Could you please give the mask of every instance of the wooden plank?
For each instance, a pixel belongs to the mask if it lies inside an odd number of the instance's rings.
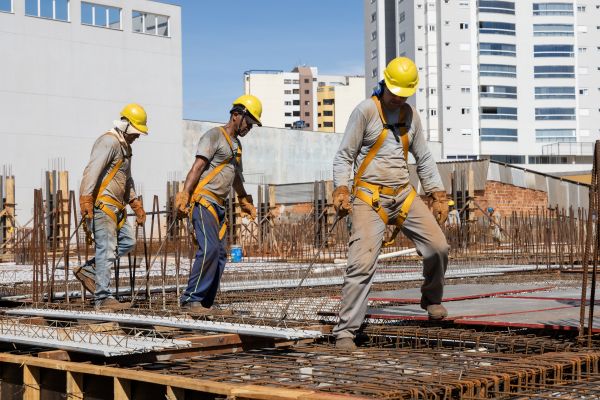
[[[114,400],[131,400],[131,380],[115,377],[114,380]]]
[[[38,353],[38,357],[42,358],[58,360],[66,361],[70,361],[70,356],[68,352],[64,350],[52,350],[50,351],[46,351]]]
[[[24,389],[23,396],[23,400],[41,400],[40,381],[40,371],[39,367],[35,367],[27,365],[23,365],[23,383]]]
[[[185,396],[185,392],[183,389],[170,386],[166,386],[166,399],[169,400],[184,400]]]
[[[83,374],[66,371],[66,392],[67,400],[80,400],[84,398],[83,389]]]

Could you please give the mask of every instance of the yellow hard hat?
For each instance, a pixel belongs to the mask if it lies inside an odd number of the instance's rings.
[[[138,104],[134,103],[130,103],[125,106],[122,110],[120,115],[125,118],[130,122],[133,127],[143,134],[148,134],[147,120],[147,116],[146,112],[143,107]]]
[[[243,106],[259,126],[263,126],[260,120],[262,113],[262,104],[260,100],[256,97],[252,95],[246,94],[239,97],[233,102],[233,106],[237,106],[239,105]]]
[[[456,203],[452,200],[449,200],[448,202],[448,206],[454,206],[455,204]]]
[[[419,81],[418,70],[415,64],[411,59],[404,57],[398,57],[389,62],[384,72],[384,79],[386,86],[394,95],[402,97],[411,97],[415,92]]]

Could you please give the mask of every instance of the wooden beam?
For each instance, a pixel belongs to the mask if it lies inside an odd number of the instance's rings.
[[[169,400],[184,400],[185,396],[185,392],[183,389],[170,386],[166,386],[166,399]]]
[[[40,371],[39,367],[35,367],[27,365],[23,365],[23,383],[24,389],[23,396],[23,400],[41,400],[40,381]]]
[[[66,361],[70,361],[70,356],[68,352],[64,350],[52,350],[50,351],[46,351],[38,353],[38,357],[42,358],[58,360]]]
[[[84,398],[83,389],[83,374],[66,371],[66,392],[67,400],[80,400]]]
[[[114,400],[131,400],[131,381],[127,379],[122,378],[114,377]]]

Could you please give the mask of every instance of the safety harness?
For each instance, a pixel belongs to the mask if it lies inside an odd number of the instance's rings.
[[[377,96],[372,96],[382,122],[383,128],[376,141],[370,149],[354,176],[353,195],[372,207],[381,218],[386,225],[391,224],[396,226],[391,238],[383,243],[384,246],[392,245],[394,241],[408,215],[412,203],[417,193],[413,187],[404,201],[397,217],[393,222],[389,222],[389,216],[380,203],[380,195],[392,196],[396,196],[404,190],[408,184],[396,188],[387,186],[373,184],[366,181],[362,180],[362,176],[370,163],[373,160],[388,136],[390,129],[398,142],[402,141],[403,152],[405,161],[407,162],[409,146],[408,128],[404,123],[388,124],[382,110],[380,101]],[[405,108],[403,107],[400,113],[399,121],[405,121]],[[396,129],[400,130],[400,135],[398,136]],[[360,190],[361,187],[368,191]]]
[[[103,193],[114,177],[123,163],[123,161],[127,156],[123,150],[123,158],[117,161],[102,181],[97,193],[97,196],[95,200],[95,207],[99,209],[109,216],[117,224],[117,228],[120,229],[124,224],[126,220],[126,213],[122,212],[126,206],[126,205],[107,195],[103,194]],[[115,133],[111,131],[107,133],[114,135],[121,142]],[[115,207],[117,210],[116,214],[109,205]]]
[[[214,217],[218,225],[219,223],[218,213],[211,201],[212,201],[221,206],[224,206],[224,200],[209,190],[203,187],[207,184],[230,163],[233,158],[237,166],[241,161],[242,151],[239,145],[235,153],[231,139],[225,130],[221,127],[219,127],[220,131],[228,143],[232,155],[222,162],[205,176],[197,185],[190,199],[190,220],[192,217],[193,209],[195,204],[198,203],[209,211]],[[219,229],[219,238],[220,240],[225,236],[227,224],[225,220]],[[210,202],[207,198],[210,198]]]

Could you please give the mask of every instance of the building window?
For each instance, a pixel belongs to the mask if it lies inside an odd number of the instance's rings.
[[[437,109],[430,109],[430,112],[429,112],[431,116],[436,116],[437,114]]]
[[[284,127],[288,128],[292,128],[292,124],[288,124],[290,123],[284,125],[286,126]]]
[[[377,39],[377,33],[378,32],[374,31],[372,32],[371,33],[371,40],[373,41]]]
[[[467,23],[460,23],[459,26],[461,30],[465,30],[469,28],[469,24]]]
[[[499,128],[480,128],[480,137],[481,141],[504,142],[518,142],[518,134],[517,129]]]
[[[25,15],[30,16],[45,18],[63,21],[69,21],[69,0],[25,0]]]
[[[169,17],[161,15],[152,14],[134,10],[132,13],[132,18],[133,32],[168,37],[169,35]]]
[[[375,12],[371,14],[371,22],[375,22],[377,17],[376,16],[376,12]]]
[[[574,45],[563,45],[551,44],[549,45],[534,45],[534,57],[574,57]]]
[[[304,83],[310,83],[310,79],[306,78],[304,79]]]
[[[299,106],[300,104],[300,100],[293,100],[293,105]]]
[[[284,94],[292,94],[292,91],[290,90],[284,90]]]
[[[310,116],[310,112],[304,112],[304,116]]]
[[[304,89],[304,94],[310,94],[310,90],[306,89],[305,91]]]
[[[589,93],[587,88],[580,88],[579,90],[579,94],[582,95],[588,95],[588,93]]]
[[[372,78],[377,78],[378,76],[377,68],[374,68],[372,71]]]
[[[299,94],[299,89],[293,89],[292,92],[292,94]]]
[[[574,66],[562,65],[550,65],[546,66],[534,66],[534,78],[575,78],[574,70]]]
[[[480,85],[480,97],[495,98],[506,98],[517,99],[517,88],[514,86],[485,85],[484,85]]]
[[[552,108],[535,108],[535,120],[575,120],[575,108],[559,108],[556,107]]]
[[[323,126],[327,128],[333,128],[333,122],[323,122]]]
[[[511,65],[497,64],[480,64],[480,76],[493,76],[513,78],[517,77],[516,70],[516,66]]]
[[[516,57],[516,45],[512,44],[498,43],[493,43],[481,42],[479,51],[480,55],[490,55],[503,56]]]
[[[399,23],[403,22],[405,19],[405,12],[401,12],[399,15],[398,20]]]
[[[587,51],[587,47],[580,47],[579,46],[578,51],[580,54],[588,52]]]
[[[481,107],[481,119],[485,119],[516,120],[517,118],[517,108],[511,107]]]
[[[470,114],[470,108],[466,107],[461,109],[461,114],[466,115]]]
[[[428,28],[430,32],[434,32],[435,30],[435,25],[431,25],[431,23],[428,27]]]
[[[406,40],[406,36],[405,32],[401,32],[403,33],[400,33],[399,37],[399,41],[400,43],[404,43]]]
[[[488,21],[479,21],[479,34],[494,34],[515,36],[515,24],[513,23],[498,22]]]
[[[308,106],[310,103],[310,101],[306,100],[304,104],[306,106]]]
[[[292,115],[292,113],[290,112],[286,112],[283,114],[287,117],[291,117]]]
[[[292,102],[290,101],[284,101],[284,105],[287,106],[291,106],[292,104]]]
[[[470,91],[470,87],[461,87],[461,93],[470,93],[471,89]]]
[[[578,7],[577,5],[577,11],[580,12],[585,12],[586,10],[586,6],[579,5]]]
[[[81,2],[81,20],[82,24],[102,27],[119,30],[122,29],[121,24],[121,8],[107,6],[85,2]]]
[[[573,3],[533,3],[533,16],[573,16]]]
[[[334,99],[323,99],[323,105],[333,105],[334,103]]]
[[[292,80],[290,79],[284,79],[284,84],[292,84]]]
[[[515,15],[515,7],[513,1],[493,1],[479,0],[479,13],[495,13]]]
[[[375,50],[372,50],[371,55],[371,59],[373,59],[377,58],[377,49],[373,49]]]
[[[299,80],[295,80],[295,79],[291,82],[294,84],[299,84]]]
[[[551,87],[535,87],[535,99],[575,99],[575,87],[558,87],[555,86]]]
[[[295,117],[299,117],[300,115],[300,111],[293,111],[293,116]]]
[[[323,116],[329,116],[329,117],[333,116],[333,111],[324,110],[323,112]]]
[[[574,36],[574,24],[534,24],[533,27],[534,36]]]
[[[12,0],[0,0],[0,12],[5,12],[12,13]]]
[[[536,129],[536,142],[540,143],[545,142],[572,142],[576,141],[576,133],[575,129]]]

